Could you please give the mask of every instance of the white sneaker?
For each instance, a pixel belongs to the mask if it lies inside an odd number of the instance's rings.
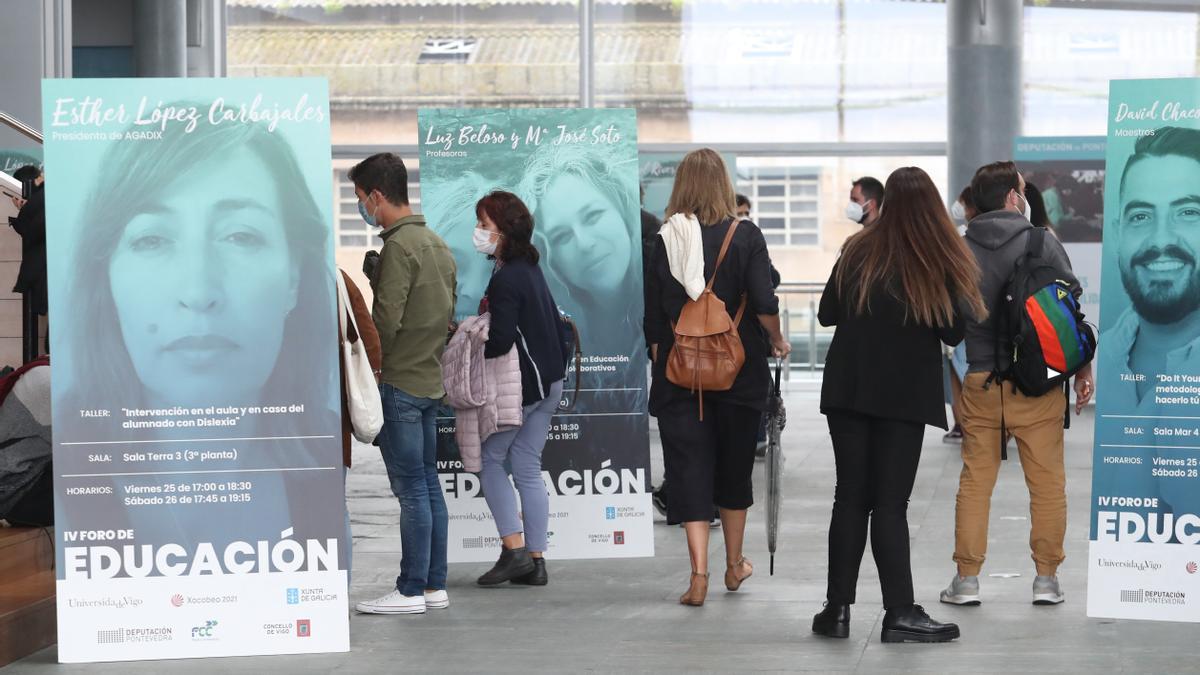
[[[1033,604],[1041,606],[1044,605],[1055,605],[1063,603],[1065,598],[1060,586],[1057,576],[1036,576],[1033,585]]]
[[[956,574],[947,588],[941,592],[939,600],[943,603],[966,606],[977,606],[981,604],[978,576],[961,577]]]
[[[425,603],[425,607],[431,609],[446,609],[449,605],[449,600],[448,593],[445,589],[433,591],[425,591],[424,595]]]
[[[426,598],[422,596],[406,596],[394,589],[392,592],[378,599],[357,603],[356,608],[358,612],[372,614],[423,614],[426,610]]]

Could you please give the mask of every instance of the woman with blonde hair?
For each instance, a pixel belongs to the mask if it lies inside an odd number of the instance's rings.
[[[876,223],[848,239],[820,300],[820,324],[837,327],[828,353],[822,385],[821,410],[827,417],[836,463],[836,487],[829,535],[827,601],[824,610],[813,618],[813,632],[830,637],[849,637],[849,606],[854,603],[858,572],[869,532],[880,577],[885,613],[881,638],[885,642],[943,642],[960,637],[957,625],[934,622],[914,600],[906,511],[919,462],[925,425],[946,428],[941,367],[941,343],[955,345],[963,339],[966,319],[982,320],[987,312],[979,291],[980,269],[953,224],[933,182],[922,169],[911,167],[896,170],[887,180],[882,211]]]
[[[709,526],[714,503],[720,511],[726,549],[725,585],[735,592],[754,570],[742,554],[747,509],[753,502],[751,478],[758,427],[769,393],[768,355],[785,356],[791,348],[779,329],[778,302],[771,281],[770,263],[764,236],[752,222],[736,219],[735,194],[724,161],[710,148],[690,152],[680,163],[666,213],[667,219],[653,253],[646,279],[645,330],[653,357],[650,412],[658,418],[664,454],[665,481],[672,485],[666,500],[668,524],[684,523],[692,569],[688,591],[679,599],[683,605],[702,606],[707,595]],[[666,363],[674,342],[673,324],[689,299],[695,300],[711,279],[713,292],[722,301],[731,319],[741,314],[737,328],[746,358],[730,390],[705,392],[700,396],[667,380]],[[727,244],[726,255],[713,276],[723,244]]]

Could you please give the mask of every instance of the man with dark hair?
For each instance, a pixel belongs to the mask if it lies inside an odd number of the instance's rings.
[[[767,449],[767,438],[766,417],[764,413],[760,424],[755,453],[757,458],[765,458]],[[735,198],[736,206],[736,217],[743,219],[749,219],[752,208],[752,202],[746,195],[738,193]],[[772,288],[778,288],[781,282],[781,275],[771,262],[770,270],[772,282]]]
[[[846,216],[851,220],[864,226],[869,226],[878,220],[881,205],[884,199],[885,193],[883,184],[877,178],[866,176],[853,181],[850,196],[850,200],[846,208]]]
[[[446,594],[448,514],[436,467],[436,413],[444,394],[440,362],[456,300],[456,264],[446,243],[426,226],[424,217],[413,213],[408,201],[407,172],[401,159],[392,153],[379,153],[364,160],[349,171],[363,219],[372,227],[382,227],[384,244],[371,285],[375,295],[372,314],[379,336],[383,354],[380,390],[385,420],[380,436],[380,446],[393,493],[401,501],[401,572],[392,591],[378,599],[357,603],[359,612],[385,614],[422,614],[429,608],[445,608],[450,603]]]
[[[968,372],[962,386],[962,470],[957,498],[954,560],[959,568],[949,587],[941,593],[941,602],[963,605],[980,605],[978,576],[985,559],[991,496],[1001,463],[1002,433],[1015,436],[1030,495],[1031,531],[1030,544],[1037,571],[1033,586],[1033,604],[1060,604],[1064,598],[1055,572],[1065,557],[1063,549],[1066,527],[1065,467],[1063,434],[1067,399],[1059,389],[1038,397],[1026,396],[1006,382],[995,382],[1001,363],[1011,363],[1013,356],[997,337],[994,317],[1002,311],[1001,292],[1026,249],[1034,227],[1028,219],[1029,205],[1024,196],[1025,183],[1014,162],[999,162],[979,168],[971,182],[971,195],[979,214],[968,224],[966,240],[981,269],[981,292],[990,315],[982,322],[968,322],[965,337]],[[1077,297],[1082,291],[1060,241],[1045,235],[1039,256],[1053,265]],[[1090,363],[1075,376],[1076,414],[1093,395],[1092,371]]]
[[[659,217],[645,209],[644,205],[645,191],[645,186],[640,184],[639,193],[641,206],[640,210],[641,226],[641,237],[643,257],[643,270],[644,276],[648,272],[649,264],[662,223]]]
[[[1117,259],[1121,280],[1132,306],[1103,334],[1102,371],[1108,373],[1114,388],[1106,393],[1106,404],[1116,410],[1150,418],[1186,415],[1177,404],[1162,402],[1155,391],[1160,373],[1188,377],[1200,376],[1200,152],[1200,129],[1165,127],[1139,139],[1121,174],[1117,218]],[[1156,480],[1148,475],[1138,494],[1158,495],[1164,512],[1195,513],[1199,500],[1194,488],[1179,480]]]
[[[17,216],[11,219],[10,224],[22,239],[22,258],[13,292],[27,294],[31,315],[26,315],[23,333],[36,335],[38,329],[36,316],[48,315],[48,284],[45,207],[44,174],[37,166],[28,165],[18,168],[12,176],[23,183],[23,192],[28,192],[23,199],[13,198],[14,205],[18,210]],[[44,345],[44,352],[49,354],[49,337],[47,333]]]
[[[745,195],[740,193],[736,195],[736,214],[738,218],[749,218],[752,208],[751,200]]]

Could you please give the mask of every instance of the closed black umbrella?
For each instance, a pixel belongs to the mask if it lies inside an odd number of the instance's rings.
[[[773,388],[768,403],[768,418],[767,422],[768,444],[766,456],[766,521],[768,550],[770,554],[770,575],[774,574],[774,556],[776,552],[780,510],[782,499],[783,454],[781,446],[781,435],[786,422],[786,412],[781,395],[780,386],[782,363],[778,360],[775,367]]]

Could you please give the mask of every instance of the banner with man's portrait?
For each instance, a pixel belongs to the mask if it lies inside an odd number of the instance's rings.
[[[43,81],[47,209],[51,330],[58,655],[68,662],[348,651],[347,564],[334,288],[330,139],[327,82],[313,79],[59,79]]]
[[[1111,82],[1106,163],[1101,313],[1091,514],[1088,607],[1089,616],[1200,622],[1200,439],[1200,79]]]

